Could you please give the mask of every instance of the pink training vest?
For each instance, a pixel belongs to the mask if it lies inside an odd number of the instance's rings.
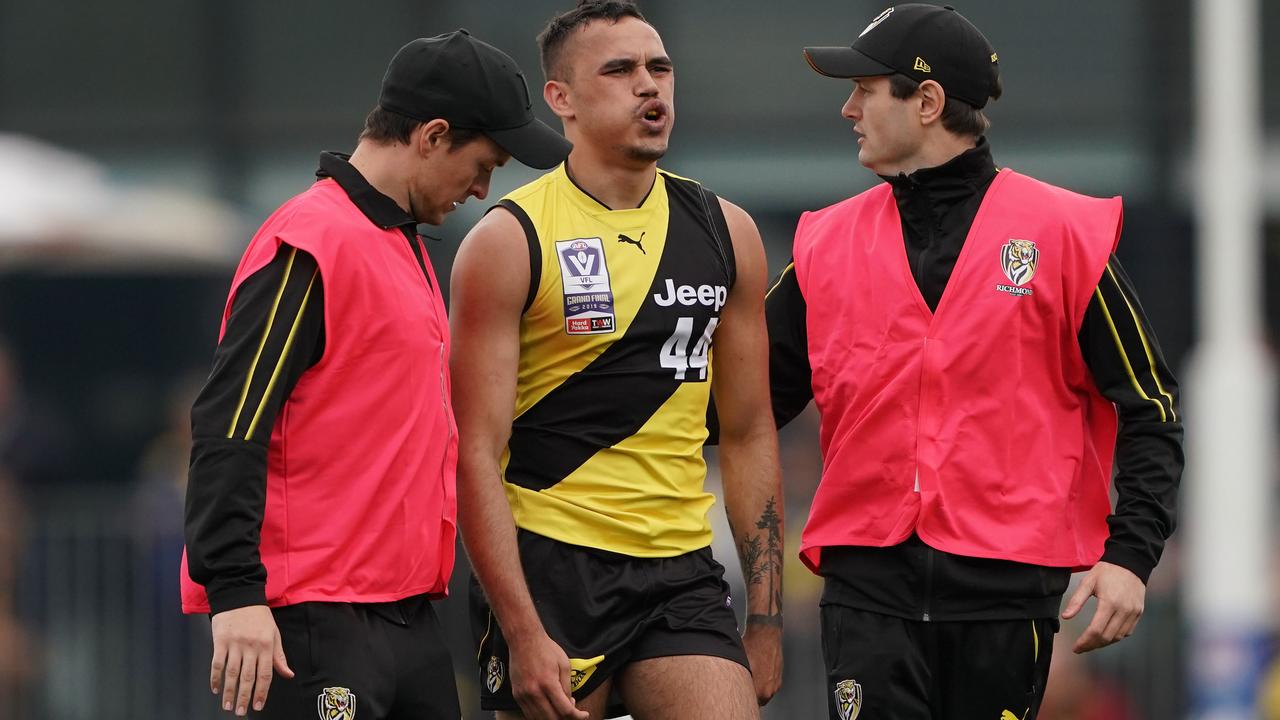
[[[374,226],[333,179],[324,179],[277,210],[255,235],[239,265],[224,312],[223,331],[239,284],[273,259],[281,242],[309,252],[318,261],[324,290],[325,348],[322,360],[303,375],[276,418],[269,446],[266,506],[259,552],[267,571],[266,597],[272,607],[311,601],[382,602],[424,593],[444,595],[454,561],[457,437],[450,400],[448,322],[433,271],[429,285],[402,231]],[[204,589],[189,578],[184,552],[181,578],[183,610],[191,614],[210,611]]]
[[[900,218],[890,185],[882,184],[850,199],[801,217],[794,241],[795,272],[807,306],[808,347],[815,399],[820,411],[823,473],[802,538],[801,559],[817,573],[823,546],[893,546],[916,532],[931,547],[960,555],[1084,569],[1099,560],[1106,537],[1112,457],[1117,426],[1114,406],[1099,394],[1081,354],[1077,334],[1092,294],[1118,241],[1122,215],[1120,198],[1090,199],[1004,169],[997,175],[983,200],[936,312],[931,314],[908,267]]]

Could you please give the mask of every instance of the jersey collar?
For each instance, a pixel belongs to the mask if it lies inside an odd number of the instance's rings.
[[[644,209],[654,194],[654,189],[658,184],[661,171],[656,172],[653,183],[636,208],[628,208],[614,209],[592,195],[576,182],[567,159],[559,166],[559,172],[563,173],[568,182],[577,192],[583,201],[602,211],[615,212]]]

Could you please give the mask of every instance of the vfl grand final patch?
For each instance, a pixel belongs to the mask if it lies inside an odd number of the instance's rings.
[[[1025,286],[1032,280],[1036,272],[1040,252],[1033,241],[1011,238],[1001,249],[1000,262],[1004,274],[1014,285],[997,284],[995,289],[1017,296],[1029,296],[1034,292]]]
[[[356,696],[348,688],[340,687],[327,687],[317,697],[318,714],[321,720],[354,720],[356,712]]]
[[[601,238],[580,238],[555,242],[556,255],[561,269],[566,333],[570,335],[584,335],[612,333],[615,329],[614,299]]]
[[[838,716],[842,720],[855,720],[859,714],[863,699],[861,685],[850,678],[836,683],[834,692]]]
[[[496,693],[502,685],[504,681],[504,667],[502,661],[496,656],[491,656],[486,667],[485,684],[490,693]]]

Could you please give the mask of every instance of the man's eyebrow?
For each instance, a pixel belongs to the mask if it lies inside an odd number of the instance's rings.
[[[635,67],[636,61],[631,58],[616,58],[606,61],[601,65],[600,70],[606,72],[617,69],[626,69]]]
[[[657,56],[650,59],[648,64],[652,65],[656,64],[660,64],[670,66],[674,65],[670,57],[664,55],[662,56]]]

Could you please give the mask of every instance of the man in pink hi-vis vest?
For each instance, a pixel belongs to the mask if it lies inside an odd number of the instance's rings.
[[[805,59],[821,75],[852,79],[852,93],[841,109],[857,137],[859,162],[885,181],[836,205],[801,216],[792,259],[768,297],[774,412],[780,426],[814,400],[821,414],[822,477],[802,539],[801,559],[825,580],[821,616],[831,719],[848,720],[860,714],[902,720],[1035,717],[1043,696],[1059,609],[1073,571],[1088,571],[1062,611],[1064,619],[1078,615],[1091,595],[1097,599],[1092,619],[1073,649],[1083,653],[1131,635],[1142,612],[1146,582],[1174,528],[1177,488],[1183,465],[1179,393],[1130,283],[1114,255],[1121,228],[1121,200],[1088,198],[995,166],[985,134],[989,124],[981,109],[1001,93],[997,53],[979,30],[951,8],[911,3],[884,10],[849,46],[806,48]],[[1116,502],[1109,502],[1114,456]]]
[[[372,720],[457,720],[460,712],[451,662],[431,602],[446,593],[455,555],[457,433],[450,396],[449,329],[441,288],[417,229],[419,222],[436,225],[468,198],[485,198],[495,169],[511,159],[543,169],[557,164],[569,153],[568,141],[534,117],[526,81],[512,57],[460,30],[406,43],[392,59],[353,154],[322,153],[315,183],[277,209],[252,238],[233,279],[210,375],[192,410],[193,446],[185,508],[185,541],[180,588],[184,612],[210,614],[213,645],[208,686],[224,711],[266,719],[315,717]]]

